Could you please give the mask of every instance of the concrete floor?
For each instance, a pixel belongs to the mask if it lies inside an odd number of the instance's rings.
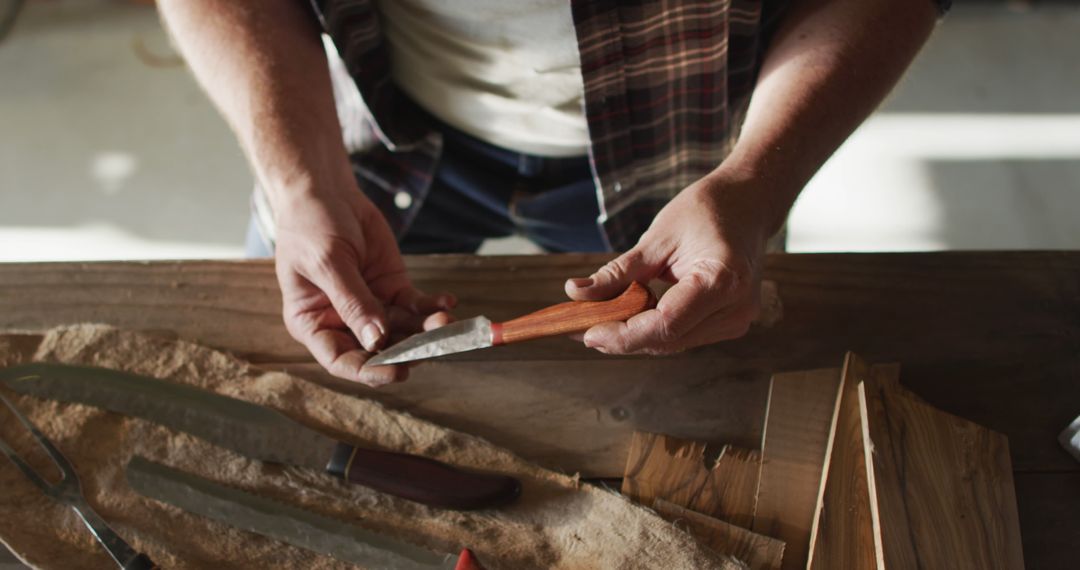
[[[252,178],[231,134],[175,56],[152,8],[111,0],[54,0],[30,3],[0,50],[0,260],[212,258],[241,256]],[[1020,14],[998,6],[960,4],[943,24],[901,85],[880,111],[841,149],[803,194],[791,216],[789,250],[800,251],[1080,248],[1080,58],[1080,8],[1051,6]],[[536,251],[529,243],[514,238],[485,245],[488,254]]]

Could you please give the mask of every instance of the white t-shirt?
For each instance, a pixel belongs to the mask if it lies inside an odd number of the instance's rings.
[[[484,141],[519,152],[544,156],[578,156],[586,154],[589,139],[583,108],[583,85],[576,39],[568,0],[382,0],[379,4],[396,84],[418,103],[442,121]]]

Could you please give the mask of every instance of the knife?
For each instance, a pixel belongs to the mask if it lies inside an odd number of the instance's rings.
[[[125,471],[127,480],[132,489],[144,496],[246,531],[253,532],[298,547],[369,568],[383,568],[397,570],[452,570],[464,559],[472,559],[471,551],[463,550],[457,562],[451,555],[441,555],[418,546],[381,535],[348,522],[238,489],[160,464],[137,455],[129,462]]]
[[[324,470],[347,481],[363,485],[378,491],[433,506],[460,510],[496,507],[514,501],[520,493],[520,482],[511,476],[465,471],[426,457],[364,448],[336,440],[301,424],[274,410],[190,386],[103,368],[46,363],[31,363],[0,369],[0,381],[18,393],[68,402],[87,404],[125,415],[137,417],[190,434],[253,459],[269,462]]]
[[[449,324],[445,326],[411,336],[379,353],[368,361],[366,365],[388,365],[424,359],[540,338],[584,331],[599,323],[625,320],[654,306],[657,300],[648,288],[634,281],[624,292],[614,299],[603,301],[580,301],[557,304],[506,322],[494,323],[485,317],[479,316]]]

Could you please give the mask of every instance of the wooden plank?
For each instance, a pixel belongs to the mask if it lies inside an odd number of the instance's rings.
[[[638,360],[580,361],[569,367],[564,361],[529,361],[517,363],[511,372],[502,361],[431,362],[413,369],[409,381],[376,390],[332,378],[314,364],[274,366],[332,386],[337,389],[372,398],[449,427],[476,434],[543,465],[588,477],[623,477],[632,433],[636,430],[668,433],[676,437],[698,439],[711,444],[731,443],[745,448],[759,447],[768,389],[768,377],[730,376],[706,360],[692,359],[674,367],[669,359]]]
[[[729,555],[742,561],[752,570],[780,570],[785,546],[783,542],[748,530],[739,526],[687,509],[662,499],[657,499],[653,504],[653,508],[664,518],[685,529],[702,543],[719,553]]]
[[[848,349],[872,361],[903,361],[906,385],[933,405],[1006,434],[1013,444],[1014,466],[1027,470],[1077,470],[1080,465],[1061,450],[1052,437],[1077,414],[1074,403],[1080,399],[1080,312],[1080,252],[943,252],[927,253],[772,255],[767,258],[765,276],[776,281],[784,304],[784,318],[774,328],[754,331],[745,338],[666,359],[671,370],[697,359],[713,365],[712,380],[758,382],[777,371],[833,366]],[[286,334],[279,315],[280,299],[271,262],[261,261],[56,263],[0,264],[0,330],[40,331],[55,325],[93,321],[142,330],[162,331],[229,351],[261,364],[312,364],[312,358]],[[497,257],[437,256],[406,258],[415,281],[426,288],[451,290],[463,300],[458,315],[510,316],[563,298],[562,279],[591,272],[610,255],[574,255]],[[613,360],[559,338],[452,357],[484,361]],[[700,380],[680,375],[676,381],[690,393]],[[450,386],[469,379],[456,377],[435,379]],[[491,408],[494,400],[475,399],[476,407]],[[572,447],[584,438],[574,438],[555,445]],[[710,439],[690,432],[686,437]]]
[[[767,257],[765,276],[776,281],[784,303],[784,319],[772,329],[754,331],[747,337],[669,359],[671,369],[695,358],[711,362],[725,382],[764,378],[775,372],[833,365],[847,349],[855,351],[872,361],[904,361],[906,385],[941,409],[967,417],[1011,437],[1017,469],[1072,470],[1080,468],[1051,438],[1077,414],[1073,403],[1080,400],[1080,309],[1080,252],[941,252],[935,253],[775,255]],[[313,360],[286,333],[278,313],[281,302],[270,261],[54,263],[0,264],[0,330],[38,331],[60,324],[95,321],[142,330],[163,331],[223,349],[260,363],[310,364]],[[507,316],[561,299],[563,278],[588,273],[611,257],[604,254],[569,255],[492,257],[436,256],[406,258],[415,281],[429,289],[448,289],[462,297],[460,316],[482,313]],[[558,338],[452,357],[491,360],[614,360]],[[697,379],[677,379],[691,388]],[[490,406],[491,400],[477,400],[476,406]],[[462,379],[446,378],[449,385]]]
[[[683,440],[659,434],[635,432],[631,441],[622,488],[623,493],[639,503],[649,505],[659,499],[747,528],[751,526],[756,503],[758,474],[760,469],[760,453],[724,444],[711,469],[706,463],[706,443]]]
[[[830,570],[838,568],[882,569],[879,560],[868,487],[868,474],[865,453],[866,448],[859,406],[858,384],[870,376],[871,370],[868,364],[853,354],[846,355],[841,381],[840,400],[834,420],[834,428],[824,469],[826,474],[820,482],[818,502],[810,535],[810,550],[806,566],[815,570]],[[882,371],[888,373],[898,373],[898,369],[891,367]]]
[[[752,530],[781,540],[786,543],[783,569],[806,568],[811,531],[816,511],[823,468],[839,397],[841,371],[836,368],[813,371],[777,374],[772,378],[763,444],[757,509]]]
[[[935,409],[904,389],[871,378],[860,384],[860,412],[863,416],[867,455],[872,458],[872,476],[868,482],[872,511],[876,520],[880,567],[892,569],[906,568],[1003,569],[1023,569],[1024,565],[1015,493],[1007,438],[981,426]]]

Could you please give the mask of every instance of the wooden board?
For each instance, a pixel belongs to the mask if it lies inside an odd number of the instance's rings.
[[[1080,401],[1080,283],[1080,252],[946,252],[930,253],[769,255],[764,275],[777,282],[785,317],[773,328],[754,331],[743,339],[665,359],[670,370],[698,360],[710,363],[710,380],[733,385],[757,381],[763,395],[772,372],[834,366],[849,349],[872,361],[905,363],[905,384],[933,405],[1009,435],[1014,447],[1014,466],[1024,470],[1076,470],[1080,466],[1050,438],[1077,415],[1074,402]],[[0,331],[37,331],[72,322],[100,322],[175,335],[229,351],[260,364],[315,366],[303,347],[290,339],[281,322],[279,292],[270,260],[230,261],[54,263],[0,263]],[[425,256],[405,258],[415,282],[429,290],[452,290],[462,300],[457,315],[507,317],[566,299],[561,287],[566,276],[586,275],[612,257],[606,253],[539,256]],[[453,362],[468,360],[529,362],[559,360],[614,360],[559,338],[450,357]],[[473,383],[468,374],[444,374],[434,379],[444,391]],[[679,385],[684,401],[705,381],[681,374],[666,383]],[[584,438],[550,441],[536,428],[538,442],[550,449],[567,449]],[[692,417],[683,413],[679,421],[707,423],[707,405]],[[472,402],[476,407],[491,409],[498,400],[495,395]],[[686,434],[682,437],[723,441],[706,432]],[[494,433],[504,426],[477,420]],[[620,469],[626,457],[622,455],[609,463]],[[519,416],[542,417],[520,407]],[[609,393],[611,384],[598,386],[599,393]],[[675,433],[656,425],[641,428]],[[531,370],[506,376],[532,376]]]
[[[841,374],[837,368],[812,371],[777,374],[772,379],[762,450],[762,467],[759,486],[757,509],[752,530],[786,542],[783,569],[805,568],[809,549],[809,542],[818,502],[819,489],[838,402]]]
[[[739,421],[754,427],[743,435],[751,446],[760,436],[761,408],[772,372],[835,366],[849,349],[874,362],[904,362],[904,384],[934,406],[1008,435],[1017,476],[1025,543],[1028,568],[1072,568],[1080,512],[1061,507],[1054,518],[1024,504],[1059,506],[1046,493],[1064,497],[1074,488],[1063,483],[1080,474],[1080,465],[1059,447],[1055,436],[1077,415],[1080,385],[1080,252],[1051,252],[958,252],[770,255],[763,273],[778,284],[785,318],[771,329],[754,331],[742,339],[664,359],[607,358],[559,339],[461,355],[430,374],[418,366],[415,380],[378,393],[379,399],[457,428],[474,431],[546,464],[586,473],[599,463],[610,477],[622,474],[630,432],[636,427],[690,439],[736,443],[726,416],[748,414]],[[56,325],[90,321],[181,336],[275,367],[291,367],[315,380],[321,376],[311,358],[286,333],[279,314],[280,298],[271,261],[219,261],[0,264],[0,330],[40,331]],[[589,274],[612,256],[576,255],[491,257],[434,256],[405,259],[415,280],[425,288],[453,290],[462,300],[459,317],[483,312],[506,317],[563,299],[564,278]],[[620,392],[620,377],[575,373],[585,361],[604,363],[619,361],[660,363]],[[620,423],[585,420],[602,418],[630,402],[632,418]],[[567,359],[555,388],[545,390],[543,376]],[[581,420],[564,431],[547,417],[552,412]],[[530,398],[514,398],[513,390],[523,383],[531,386]],[[1063,482],[1055,487],[1019,483],[1044,479]],[[492,363],[478,374],[463,363]],[[760,403],[749,405],[739,394],[756,393]],[[547,405],[548,398],[573,408],[566,410]],[[454,390],[468,393],[469,400],[454,400]],[[499,362],[516,364],[496,369]]]
[[[872,477],[869,482],[871,512],[875,515],[879,567],[893,569],[946,567],[958,570],[1022,570],[1024,566],[1016,501],[1007,438],[983,427],[937,410],[901,388],[871,379],[860,384],[860,410],[868,438],[867,456],[872,458]]]
[[[734,557],[747,564],[751,570],[780,570],[785,545],[783,542],[748,530],[739,526],[687,509],[662,499],[657,499],[653,504],[653,508],[664,518],[685,529],[702,543],[716,551]]]
[[[678,439],[659,434],[635,432],[632,437],[621,492],[640,504],[651,505],[657,498],[745,528],[751,527],[756,503],[760,457],[759,452],[723,445],[718,457],[710,468],[706,463],[706,447],[704,443]]]
[[[834,428],[825,465],[826,476],[822,478],[819,489],[819,496],[810,536],[810,550],[806,566],[816,570],[830,570],[840,568],[879,569],[867,479],[866,449],[859,405],[859,384],[871,375],[870,365],[850,352],[845,359],[840,390],[841,396],[834,420]],[[884,373],[898,373],[898,369],[891,367],[880,371]]]

